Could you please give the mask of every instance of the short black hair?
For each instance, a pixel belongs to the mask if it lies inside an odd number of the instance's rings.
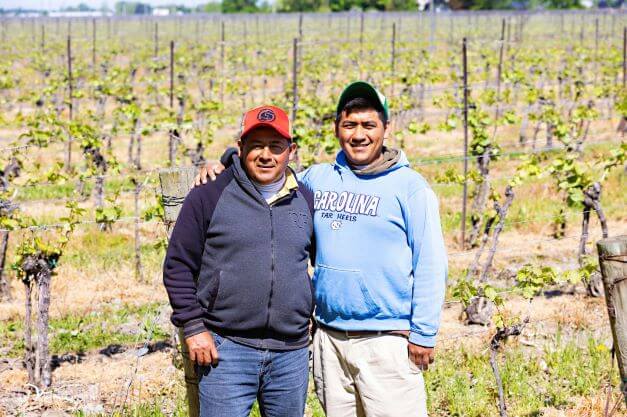
[[[375,109],[377,113],[384,126],[387,124],[388,120],[382,107],[374,102],[366,98],[362,97],[357,97],[348,101],[343,107],[336,115],[335,124],[339,124],[342,112],[346,112],[346,116],[357,110]]]

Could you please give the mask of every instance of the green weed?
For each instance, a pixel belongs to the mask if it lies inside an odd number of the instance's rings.
[[[115,344],[125,345],[143,342],[147,340],[152,341],[164,340],[169,337],[168,330],[154,324],[154,318],[162,305],[157,302],[140,306],[127,305],[116,309],[112,308],[93,312],[84,315],[74,314],[50,320],[50,354],[81,353]],[[8,349],[7,356],[18,357],[23,355],[24,347],[22,336],[24,325],[21,321],[0,322],[0,347]]]
[[[604,383],[611,379],[614,385],[618,384],[616,372],[612,373],[610,354],[606,347],[591,337],[585,347],[579,347],[573,342],[563,342],[558,337],[555,343],[545,348],[543,352],[526,353],[521,349],[514,346],[505,346],[505,352],[500,355],[499,360],[507,404],[510,415],[523,416],[540,415],[542,409],[546,407],[562,408],[568,406],[574,397],[590,395],[600,390]],[[440,353],[435,367],[425,374],[428,392],[430,415],[439,416],[487,417],[498,415],[497,404],[497,388],[488,359],[488,351],[476,352],[461,348]]]

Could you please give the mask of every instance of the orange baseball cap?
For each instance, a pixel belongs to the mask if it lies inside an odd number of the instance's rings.
[[[275,106],[266,105],[254,108],[246,112],[242,120],[240,139],[254,129],[260,127],[269,127],[275,130],[282,136],[289,140],[292,140],[292,136],[290,130],[290,122],[288,116],[284,110]]]

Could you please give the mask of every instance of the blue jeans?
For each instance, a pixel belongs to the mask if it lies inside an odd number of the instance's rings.
[[[200,417],[248,417],[256,398],[263,417],[303,417],[308,385],[308,347],[290,351],[277,351],[258,349],[239,344],[212,332],[219,355],[219,362],[217,366],[198,366],[200,406]]]

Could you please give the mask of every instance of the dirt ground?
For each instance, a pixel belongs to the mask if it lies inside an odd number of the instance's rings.
[[[165,407],[172,407],[171,403],[182,388],[182,371],[175,368],[173,361],[176,351],[170,340],[151,345],[141,344],[125,347],[119,352],[113,349],[90,352],[83,356],[67,355],[59,360],[53,373],[54,382],[53,388],[46,392],[30,393],[27,384],[27,376],[18,359],[0,361],[0,409],[8,415],[38,416],[45,409],[73,412],[79,410],[93,412],[118,410],[125,404],[135,404],[145,401],[163,400]],[[508,313],[530,317],[530,323],[515,343],[527,349],[542,350],[544,344],[554,336],[559,326],[564,335],[585,345],[589,332],[585,336],[579,332],[586,328],[606,344],[611,345],[611,337],[604,300],[587,298],[580,287],[575,294],[556,292],[534,299],[530,305],[525,299],[513,298],[507,302]],[[460,345],[480,349],[488,343],[493,329],[475,325],[467,326],[460,321],[461,305],[457,303],[450,303],[445,306],[441,328],[438,339],[438,350],[458,349]],[[599,410],[606,402],[601,392],[597,398],[582,398],[573,411],[555,410],[543,415],[550,416],[600,415]]]

